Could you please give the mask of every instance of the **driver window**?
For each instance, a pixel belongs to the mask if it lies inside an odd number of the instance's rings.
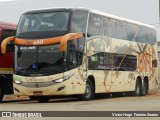
[[[70,65],[74,67],[75,66],[77,65],[77,57],[76,53],[75,49],[76,51],[76,47],[74,43],[75,42],[70,42],[69,49],[69,57]]]

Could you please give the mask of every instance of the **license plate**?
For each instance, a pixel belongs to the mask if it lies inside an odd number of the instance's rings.
[[[43,91],[33,91],[33,95],[43,95],[42,92]]]

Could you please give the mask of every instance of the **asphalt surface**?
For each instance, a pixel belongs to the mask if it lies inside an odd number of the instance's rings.
[[[39,112],[46,111],[73,111],[150,111],[160,111],[160,89],[156,94],[152,95],[148,95],[139,97],[132,96],[118,95],[114,95],[109,97],[107,96],[97,96],[96,99],[89,101],[80,101],[79,99],[72,97],[57,98],[49,99],[51,100],[47,103],[39,103],[35,100],[31,100],[27,97],[16,97],[13,95],[5,95],[4,100],[0,105],[0,111],[23,111],[21,112],[30,111],[41,111]],[[118,118],[116,117],[97,117],[75,117],[62,117],[57,117],[51,118],[49,117],[44,119],[51,120],[72,120],[70,119],[77,120],[82,120],[80,119],[87,120],[95,120],[99,119],[106,120],[112,119],[117,120],[126,120],[126,117],[122,117]],[[147,118],[143,117],[133,117],[129,119],[132,119],[137,120],[138,118],[141,119],[150,120],[152,117]],[[15,120],[20,119],[18,118],[11,118]],[[157,120],[160,118],[155,117],[154,120],[157,119]],[[37,118],[42,120],[45,118]],[[27,119],[28,120],[27,118],[23,118],[23,119]],[[31,119],[33,118],[28,118]]]

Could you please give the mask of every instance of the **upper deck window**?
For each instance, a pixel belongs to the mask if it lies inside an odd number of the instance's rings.
[[[95,36],[103,35],[102,24],[102,16],[96,14],[90,13],[88,27],[88,37]]]
[[[41,36],[45,37],[49,37],[53,35],[53,33],[60,32],[64,31],[63,32],[68,30],[68,26],[69,20],[70,12],[51,12],[47,13],[38,13],[26,14],[22,15],[18,28],[17,32],[17,36],[22,37],[41,37]]]
[[[85,33],[86,31],[87,22],[88,18],[88,12],[79,10],[76,10],[72,12],[71,23],[71,32],[81,32]]]

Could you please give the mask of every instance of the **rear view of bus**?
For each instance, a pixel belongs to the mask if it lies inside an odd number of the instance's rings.
[[[5,55],[2,55],[0,52],[0,102],[2,101],[4,94],[13,94],[13,83],[12,85],[13,81],[12,77],[13,71],[13,60],[14,56],[13,58],[14,45],[10,43],[8,43],[7,46],[7,51]],[[17,27],[17,25],[13,23],[2,21],[0,21],[0,45],[4,39],[11,36],[15,36],[16,31]]]

